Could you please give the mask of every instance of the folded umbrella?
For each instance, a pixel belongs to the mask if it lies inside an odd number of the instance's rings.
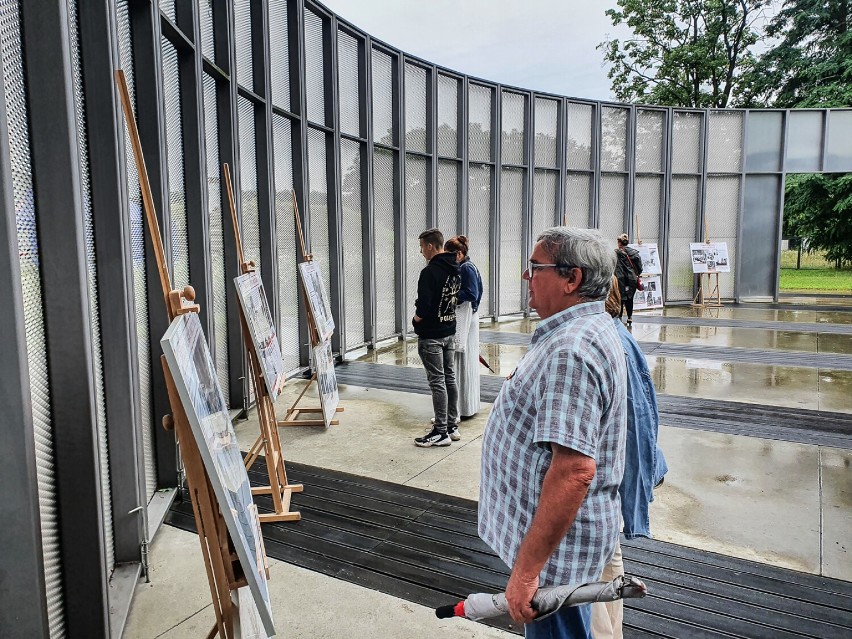
[[[539,588],[533,598],[532,606],[538,613],[536,620],[542,619],[564,606],[573,606],[597,602],[608,602],[626,598],[641,598],[647,594],[647,588],[641,580],[632,576],[622,575],[609,582],[595,582],[578,586],[567,585]],[[463,617],[473,620],[479,620],[508,613],[508,605],[504,593],[493,594],[483,593],[474,593],[456,604],[443,606],[436,609],[436,616],[440,618]]]
[[[492,374],[496,374],[495,372],[481,354],[479,356],[479,362],[489,370]]]

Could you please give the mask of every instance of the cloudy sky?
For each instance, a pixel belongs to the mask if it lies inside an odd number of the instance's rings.
[[[602,52],[595,47],[609,36],[624,36],[625,29],[616,30],[603,11],[616,6],[615,0],[556,1],[552,0],[322,0],[325,6],[373,36],[404,51],[440,65],[478,77],[520,87],[591,99],[612,99]]]

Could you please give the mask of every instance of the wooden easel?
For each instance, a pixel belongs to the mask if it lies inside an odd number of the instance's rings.
[[[719,308],[723,307],[721,299],[719,283],[719,272],[712,273],[702,273],[698,274],[699,279],[698,284],[698,289],[691,305],[692,307],[701,308]],[[711,241],[709,237],[707,218],[705,214],[704,223],[704,231],[705,243],[709,245]],[[704,275],[706,275],[706,288],[704,284]],[[711,276],[715,276],[715,281],[711,280]]]
[[[163,417],[162,424],[166,430],[174,429],[184,464],[186,482],[200,543],[212,599],[216,623],[206,637],[210,639],[218,635],[222,639],[235,639],[234,630],[235,612],[231,593],[248,584],[221,513],[201,456],[164,355],[161,358],[172,414]],[[117,69],[115,76],[139,177],[141,193],[169,322],[183,314],[200,312],[200,307],[194,303],[195,291],[190,285],[180,291],[172,289],[148,177],[135,118],[132,109],[124,72]]]
[[[299,403],[306,392],[317,379],[316,373],[314,373],[293,404],[288,409],[284,419],[278,421],[278,426],[325,426],[325,421],[321,419],[297,419],[302,413],[310,415],[323,414],[322,407],[300,407]],[[303,295],[309,333],[312,347],[316,347],[319,343],[319,336],[309,302],[306,288],[303,281],[301,288]],[[291,191],[297,232],[303,261],[312,261],[312,255],[306,252],[304,237],[301,225],[298,208],[294,191]],[[339,420],[332,419],[330,425],[339,425]],[[343,412],[345,408],[338,406],[335,412]]]
[[[272,499],[274,513],[259,514],[259,518],[262,523],[286,521],[297,521],[301,519],[299,511],[290,511],[291,494],[303,492],[303,484],[289,484],[276,423],[274,403],[272,399],[248,325],[242,305],[238,303],[243,339],[248,356],[252,382],[255,392],[257,412],[259,423],[260,433],[245,459],[246,470],[250,469],[261,453],[265,453],[265,458],[270,485],[251,488],[253,495],[269,494]],[[223,171],[227,192],[238,257],[242,274],[255,272],[255,263],[245,260],[235,208],[229,165],[223,164]]]

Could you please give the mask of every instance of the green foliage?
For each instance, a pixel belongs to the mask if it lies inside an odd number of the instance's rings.
[[[790,292],[804,292],[815,293],[819,292],[841,294],[852,294],[852,270],[819,269],[799,270],[782,268],[780,272],[780,279],[779,286],[780,290]]]
[[[597,47],[605,52],[605,60],[611,67],[608,74],[615,94],[620,101],[708,108],[738,106],[745,100],[744,95],[751,92],[751,73],[757,63],[751,48],[758,42],[759,34],[755,26],[772,0],[618,0],[618,9],[606,10],[614,26],[625,24],[633,30],[633,37],[623,40],[608,40]]]
[[[826,259],[839,265],[852,264],[852,180],[852,174],[811,174],[807,175],[791,175],[787,177],[785,189],[785,234],[808,238],[808,250],[824,250]]]

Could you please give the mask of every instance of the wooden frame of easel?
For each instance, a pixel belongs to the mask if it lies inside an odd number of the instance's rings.
[[[183,460],[187,487],[192,508],[211,594],[216,622],[207,637],[211,639],[217,635],[222,639],[235,639],[234,624],[236,610],[231,593],[248,584],[245,577],[217,501],[164,355],[161,358],[172,415],[164,415],[162,423],[167,430],[174,429]],[[116,69],[115,77],[137,169],[147,224],[149,229],[169,322],[183,314],[200,311],[200,307],[194,303],[195,295],[194,289],[188,285],[181,291],[173,290],[166,262],[149,180],[135,118],[132,109],[124,72]]]
[[[297,521],[301,519],[299,511],[290,511],[291,494],[303,492],[303,484],[289,484],[277,427],[274,405],[248,325],[242,305],[238,303],[243,339],[249,362],[251,378],[255,394],[260,433],[245,459],[246,470],[250,469],[261,454],[265,454],[265,458],[269,482],[268,486],[252,487],[252,495],[267,494],[271,496],[274,512],[259,514],[260,523],[287,521]],[[236,213],[230,171],[227,164],[223,164],[223,175],[225,181],[240,268],[243,274],[254,272],[256,268],[254,262],[245,260],[241,239],[241,235]]]
[[[278,421],[278,426],[325,426],[325,419],[297,419],[303,413],[311,415],[323,414],[323,407],[300,407],[299,403],[307,391],[317,378],[316,373],[314,373],[293,404],[288,409],[284,419]],[[319,344],[319,336],[314,317],[312,313],[304,280],[301,286],[306,312],[308,329],[312,348]],[[306,252],[304,238],[295,193],[291,190],[297,234],[303,261],[312,262],[312,255]],[[339,420],[332,419],[330,425],[339,425]],[[343,412],[345,408],[338,406],[335,412]],[[322,403],[322,396],[320,392],[320,400]]]

